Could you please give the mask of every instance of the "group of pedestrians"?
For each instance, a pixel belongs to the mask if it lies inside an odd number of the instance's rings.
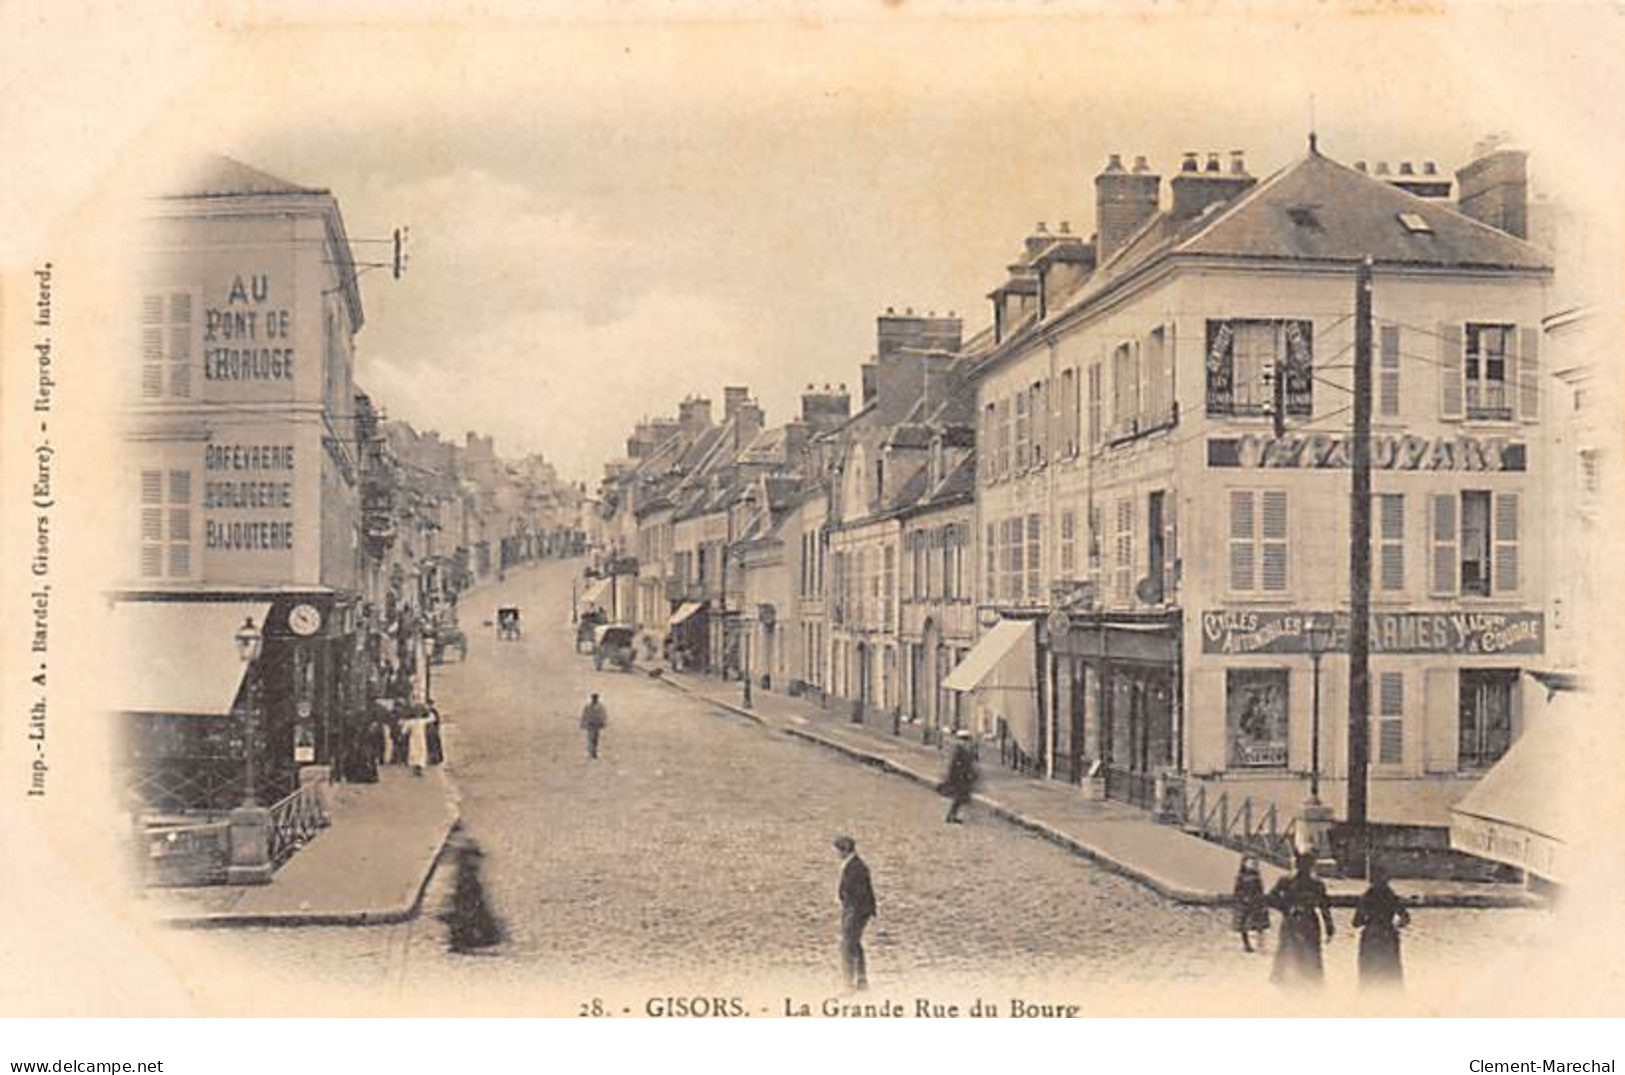
[[[1264,935],[1271,928],[1270,910],[1281,914],[1280,937],[1271,972],[1271,981],[1287,987],[1317,986],[1324,980],[1323,945],[1335,936],[1336,927],[1326,886],[1315,874],[1315,855],[1304,853],[1296,855],[1294,871],[1265,892],[1256,858],[1244,855],[1234,884],[1234,926],[1247,953],[1262,949]],[[1361,932],[1358,950],[1359,977],[1362,987],[1398,987],[1403,979],[1399,932],[1410,924],[1410,914],[1392,888],[1384,868],[1374,863],[1369,870],[1369,884],[1356,905],[1352,923]]]

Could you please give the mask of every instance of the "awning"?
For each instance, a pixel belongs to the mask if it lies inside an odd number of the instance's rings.
[[[676,612],[670,617],[669,626],[674,628],[680,625],[704,608],[704,602],[687,602],[682,604]]]
[[[122,602],[113,607],[114,636],[130,656],[117,710],[128,712],[159,713],[208,716],[230,714],[246,670],[233,637],[248,617],[263,631],[270,602]]]
[[[1570,691],[1557,691],[1539,713],[1531,714],[1524,732],[1495,766],[1451,809],[1450,842],[1452,848],[1523,869],[1550,880],[1564,881],[1575,841],[1584,822],[1581,806],[1586,796],[1579,783],[1596,768],[1600,714],[1586,705],[1590,696]]]
[[[1034,636],[1034,621],[1002,620],[979,640],[966,657],[943,681],[943,688],[961,693],[973,691],[983,687],[1025,690],[1032,690],[1033,671],[1030,644],[1021,651],[1027,658],[1025,674],[1008,677],[994,677],[990,682],[990,676],[1017,647]]]
[[[605,599],[613,580],[609,578],[601,578],[594,581],[584,592],[581,599],[583,604],[592,605],[600,605]]]

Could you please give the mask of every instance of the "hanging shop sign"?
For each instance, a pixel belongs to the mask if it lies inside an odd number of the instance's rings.
[[[1374,612],[1369,621],[1372,653],[1418,654],[1497,655],[1542,654],[1544,647],[1544,613],[1529,611],[1496,612]],[[1311,652],[1306,629],[1313,620],[1330,617],[1333,628],[1322,652],[1347,652],[1349,620],[1347,613],[1240,610],[1207,610],[1202,613],[1202,651],[1207,654],[1298,654]]]
[[[1480,437],[1467,435],[1423,436],[1412,434],[1373,434],[1371,441],[1371,463],[1375,469],[1403,471],[1522,472],[1527,468],[1527,446],[1499,436]],[[1276,437],[1252,433],[1233,438],[1210,438],[1207,443],[1207,465],[1211,468],[1269,469],[1345,469],[1351,466],[1352,436],[1334,432],[1313,432]]]

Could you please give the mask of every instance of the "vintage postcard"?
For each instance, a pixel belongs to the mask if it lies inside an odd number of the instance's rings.
[[[853,5],[408,6],[7,7],[3,125],[4,714],[0,727],[0,940],[0,1014],[1028,1018],[1116,1015],[1617,1015],[1622,1012],[1619,655],[1621,188],[1622,8],[1607,4]]]

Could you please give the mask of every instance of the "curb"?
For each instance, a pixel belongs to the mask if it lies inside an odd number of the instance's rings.
[[[998,818],[1054,844],[1075,855],[1140,884],[1177,903],[1192,906],[1222,907],[1234,905],[1234,896],[1230,891],[1188,888],[1121,859],[986,795],[974,794],[973,800]],[[771,726],[761,716],[735,704],[714,697],[663,676],[658,678],[672,688],[764,727],[775,727],[785,735],[828,749],[866,765],[934,789],[938,779],[877,753],[836,740],[817,732],[793,725]],[[1407,907],[1430,909],[1455,908],[1472,909],[1530,909],[1545,906],[1544,902],[1521,891],[1516,893],[1424,893],[1403,898]],[[1331,906],[1345,908],[1356,906],[1358,894],[1341,894],[1330,897]]]
[[[420,870],[420,878],[408,902],[390,907],[352,911],[240,913],[222,912],[200,915],[182,915],[162,919],[160,924],[177,929],[202,929],[264,927],[288,928],[322,926],[364,926],[396,924],[417,918],[447,841],[460,822],[460,794],[444,762],[440,768],[446,792],[445,805],[447,816]]]

